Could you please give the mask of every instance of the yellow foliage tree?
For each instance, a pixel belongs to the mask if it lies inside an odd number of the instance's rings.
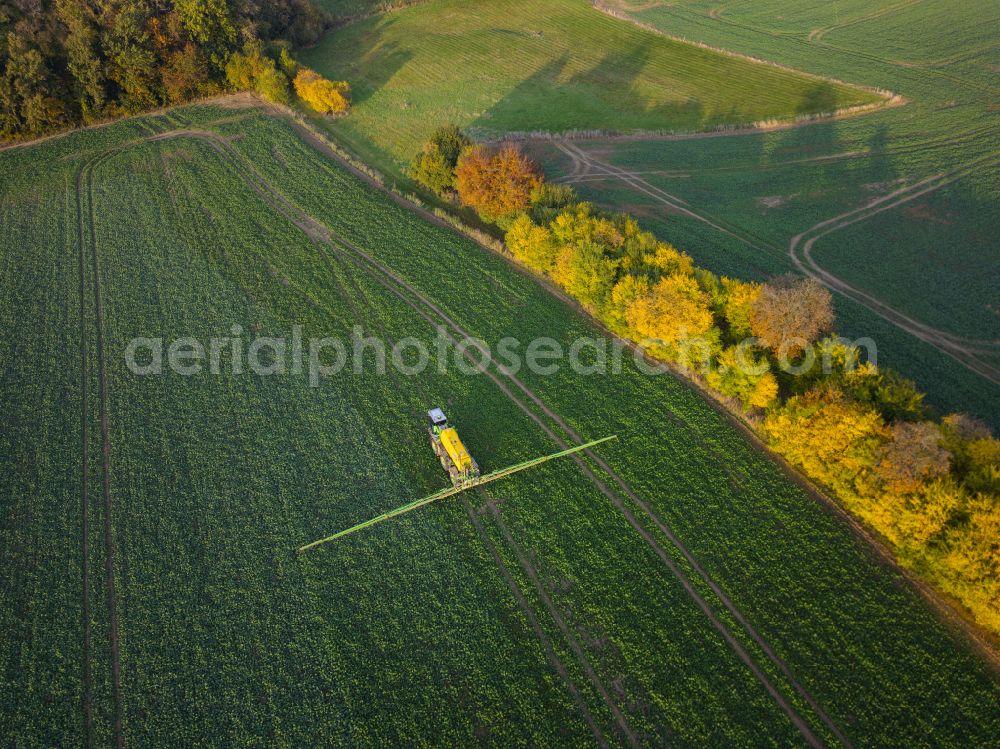
[[[966,484],[977,490],[996,493],[1000,493],[1000,440],[990,436],[976,439],[969,442],[966,448],[968,459],[968,470],[966,476]]]
[[[942,477],[921,487],[918,492],[911,494],[903,504],[900,512],[896,515],[895,525],[898,530],[898,543],[905,545],[915,544],[922,547],[940,533],[952,519],[957,511],[965,502],[965,493],[960,485],[950,477]]]
[[[527,214],[521,214],[512,224],[505,236],[507,246],[516,259],[533,269],[545,273],[551,273],[558,252],[558,248],[549,229],[535,224]]]
[[[656,246],[653,252],[646,255],[645,262],[649,267],[658,271],[664,275],[693,275],[695,270],[693,259],[688,255],[678,250],[671,245],[660,242]]]
[[[606,321],[614,332],[624,335],[629,335],[626,312],[634,302],[647,296],[650,291],[650,280],[645,276],[623,275],[612,289],[611,302],[605,316]]]
[[[724,277],[721,282],[724,295],[723,314],[729,326],[730,337],[734,340],[740,340],[751,336],[751,324],[750,319],[752,307],[757,300],[763,288],[761,284],[752,282],[744,282]]]
[[[603,313],[611,294],[615,280],[618,261],[607,257],[604,245],[589,241],[566,245],[559,250],[551,275],[554,281],[590,309]]]
[[[954,578],[945,582],[945,587],[958,595],[981,623],[995,631],[1000,631],[1000,496],[980,493],[970,499],[966,508],[968,518],[967,522],[954,528],[947,536],[948,550],[945,561]]]
[[[739,399],[745,412],[755,408],[766,408],[773,403],[778,393],[778,384],[765,359],[756,355],[748,349],[732,346],[722,351],[716,366],[706,373],[706,379],[709,385],[725,395]]]
[[[712,328],[713,320],[707,295],[703,292],[693,277],[676,274],[660,279],[647,295],[634,300],[625,312],[625,318],[629,326],[639,338],[652,339],[667,346],[675,345],[684,339],[702,336]]]
[[[578,203],[559,214],[551,224],[553,235],[560,245],[591,243],[600,245],[610,250],[616,250],[620,248],[625,239],[618,225],[609,218],[595,215],[593,208],[589,203]]]
[[[348,110],[350,106],[350,85],[345,81],[331,81],[324,78],[314,71],[307,68],[301,68],[295,76],[293,86],[298,96],[315,111],[328,114],[342,113]]]
[[[953,455],[955,471],[970,490],[990,494],[1000,495],[1000,440],[992,436],[985,424],[965,415],[954,414],[944,417],[940,427],[945,446]]]
[[[889,431],[878,413],[851,401],[838,388],[830,387],[813,389],[804,395],[791,398],[783,407],[770,411],[762,426],[763,432],[775,450],[803,469],[810,476],[833,488],[846,500],[853,500],[853,504],[871,501],[878,494],[878,483],[873,471],[879,448],[889,439]]]
[[[264,53],[263,45],[258,41],[245,44],[243,51],[234,53],[229,58],[225,67],[227,79],[232,86],[240,90],[254,90],[267,100],[281,104],[289,104],[288,83],[287,76],[278,69],[274,61]]]

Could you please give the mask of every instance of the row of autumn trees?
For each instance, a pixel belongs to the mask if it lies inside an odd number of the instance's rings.
[[[321,104],[320,111],[342,111],[348,98],[341,84],[332,84],[343,101],[325,91],[316,91],[315,80],[294,80],[298,72],[287,53],[288,48],[316,41],[329,19],[308,0],[14,0],[0,3],[0,139],[24,139],[64,128],[130,114],[236,88],[256,90],[271,101],[288,103],[291,82]]]
[[[471,143],[456,127],[440,128],[411,163],[410,175],[440,195],[475,209],[483,219],[504,229],[508,251],[520,262],[555,282],[616,334],[639,343],[649,354],[677,365],[735,409],[741,410],[771,447],[813,479],[832,490],[842,503],[890,542],[902,560],[966,605],[982,624],[1000,633],[1000,443],[979,421],[957,414],[935,420],[913,383],[862,358],[860,349],[833,334],[834,317],[830,292],[813,280],[786,275],[763,283],[721,278],[695,265],[689,256],[645,231],[627,214],[608,215],[577,199],[570,187],[546,183],[539,169],[513,145],[493,148]]]

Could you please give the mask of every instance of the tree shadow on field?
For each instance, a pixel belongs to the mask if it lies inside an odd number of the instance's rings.
[[[398,21],[390,14],[357,22],[357,27],[365,27],[363,31],[353,34],[344,27],[334,29],[327,33],[315,48],[306,51],[305,59],[323,75],[338,80],[344,79],[350,81],[352,90],[352,100],[355,105],[364,102],[386,86],[389,82],[414,56],[413,51],[401,47],[396,41],[385,41],[386,32]],[[333,48],[346,54],[330,54]]]
[[[702,107],[698,101],[656,103],[636,85],[646,67],[650,54],[650,43],[645,43],[629,51],[609,53],[591,67],[566,76],[566,69],[572,59],[570,53],[565,53],[547,63],[522,81],[471,125],[472,130],[498,135],[504,132],[540,132],[593,131],[624,132],[641,130],[697,128],[702,117]]]
[[[402,49],[394,42],[382,44],[376,44],[358,61],[361,68],[365,71],[363,76],[355,78],[356,82],[352,82],[352,103],[357,104],[363,103],[376,93],[385,87],[389,82],[413,57],[413,52],[407,49]]]
[[[565,85],[606,90],[619,93],[625,101],[641,104],[634,90],[634,84],[648,64],[650,53],[651,42],[647,41],[627,51],[610,53],[606,55],[591,68],[575,73]]]
[[[481,133],[496,137],[510,131],[524,132],[546,130],[546,124],[556,110],[563,106],[558,90],[558,81],[568,62],[568,56],[564,54],[547,63],[525,78],[499,101],[473,121],[468,128],[474,136]]]
[[[837,91],[830,82],[822,81],[807,90],[797,105],[795,111],[797,115],[808,115],[831,114],[838,109]]]
[[[790,176],[799,200],[806,202],[823,199],[825,195],[844,191],[844,188],[855,184],[857,180],[853,174],[863,167],[863,162],[855,158],[842,158],[838,156],[853,149],[840,138],[840,124],[835,121],[804,122],[799,126],[787,129],[774,136],[774,145],[769,150],[769,160],[772,164],[787,161],[801,162]],[[805,92],[794,110],[800,116],[831,114],[837,107],[836,89],[828,82],[819,82]],[[788,229],[804,230],[809,226],[795,226]],[[847,206],[833,206],[831,215],[837,213],[836,207],[847,208]]]
[[[601,103],[606,112],[633,112],[642,113],[642,118],[649,123],[637,129],[655,130],[659,129],[692,130],[699,129],[702,123],[702,105],[696,98],[690,98],[683,102],[666,102],[656,103],[653,95],[641,93],[637,85],[650,60],[654,42],[647,40],[632,50],[608,54],[590,69],[576,74],[570,80],[568,85],[580,88],[591,94],[594,101]],[[631,128],[606,128],[627,130]]]

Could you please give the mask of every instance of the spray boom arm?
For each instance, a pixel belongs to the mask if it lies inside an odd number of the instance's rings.
[[[613,435],[545,456],[526,461],[467,481],[457,486],[446,488],[428,496],[403,505],[378,516],[326,537],[300,547],[297,551],[302,552],[406,513],[441,499],[454,495],[471,488],[485,484],[555,459],[576,453],[616,438],[618,435]]]

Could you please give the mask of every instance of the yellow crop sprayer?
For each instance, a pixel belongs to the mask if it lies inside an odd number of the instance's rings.
[[[454,427],[449,426],[444,412],[438,407],[427,412],[430,422],[428,429],[431,446],[452,480],[452,486],[331,535],[300,547],[301,552],[361,530],[474,487],[482,485],[555,459],[576,453],[616,438],[616,434],[548,455],[530,460],[484,475],[480,474],[479,466],[466,449]]]

